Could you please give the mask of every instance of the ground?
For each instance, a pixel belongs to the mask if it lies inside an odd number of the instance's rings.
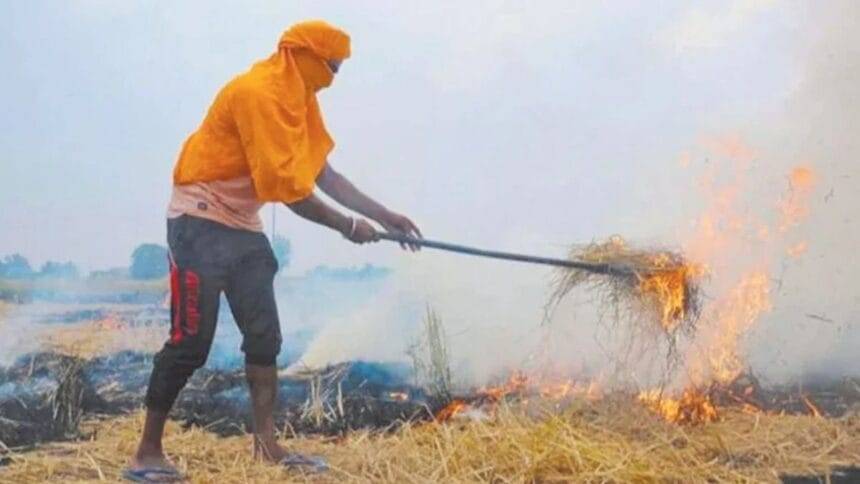
[[[296,436],[287,427],[282,434],[283,444],[296,451],[326,456],[331,465],[330,473],[309,476],[253,461],[250,454],[250,440],[247,436],[223,437],[198,426],[186,429],[171,421],[165,443],[168,454],[192,483],[341,482],[777,482],[782,475],[822,475],[837,467],[860,465],[860,412],[856,407],[839,418],[742,412],[738,409],[721,409],[719,421],[694,425],[680,425],[667,422],[648,410],[631,395],[609,394],[597,400],[581,398],[560,403],[536,397],[527,401],[512,401],[493,408],[464,413],[446,422],[422,421],[391,429],[349,432],[340,437]],[[130,415],[92,418],[83,423],[80,441],[46,443],[31,449],[0,453],[0,482],[116,482],[133,451],[142,425],[142,413],[138,410]],[[43,334],[45,346],[55,351],[86,358],[122,350],[155,351],[163,337],[163,329],[146,324],[128,325],[113,317],[55,325]]]
[[[172,458],[193,483],[306,482],[562,482],[566,481],[639,482],[775,482],[781,474],[820,474],[835,466],[860,465],[860,416],[853,414],[836,420],[804,416],[755,415],[729,411],[720,422],[689,427],[666,423],[632,402],[609,399],[598,402],[578,401],[558,414],[550,408],[507,406],[485,419],[416,424],[391,432],[356,432],[341,438],[312,438],[284,436],[284,444],[298,451],[323,455],[329,459],[332,469],[326,475],[308,476],[252,461],[250,454],[248,437],[220,437],[199,428],[184,430],[172,423],[165,444]],[[86,423],[91,437],[83,442],[50,444],[33,451],[14,455],[12,464],[0,469],[0,480],[11,482],[88,482],[116,480],[133,449],[142,424],[140,414]]]

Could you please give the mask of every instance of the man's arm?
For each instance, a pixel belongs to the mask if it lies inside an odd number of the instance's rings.
[[[303,218],[328,227],[340,232],[347,239],[359,244],[379,240],[376,231],[370,223],[363,219],[356,219],[344,215],[327,204],[312,193],[311,195],[299,201],[285,205],[292,211]]]
[[[317,180],[317,186],[325,193],[340,204],[365,216],[380,223],[386,230],[411,236],[421,238],[422,234],[418,228],[409,218],[391,211],[356,188],[349,180],[334,169],[328,162]],[[411,246],[411,250],[418,250],[418,246]]]

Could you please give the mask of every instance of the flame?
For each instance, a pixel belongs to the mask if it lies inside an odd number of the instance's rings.
[[[470,407],[469,404],[462,400],[457,399],[451,402],[437,413],[435,417],[437,422],[444,422],[450,420]]]
[[[672,332],[686,316],[688,301],[690,294],[689,284],[692,279],[701,277],[704,273],[703,267],[695,264],[685,264],[671,268],[671,262],[665,254],[661,254],[654,262],[656,268],[668,267],[664,270],[658,270],[641,276],[638,287],[639,292],[652,302],[657,308],[659,313],[661,326],[668,332]]]
[[[808,206],[812,191],[814,187],[816,179],[814,172],[810,168],[803,166],[798,166],[793,169],[788,176],[789,182],[789,193],[776,205],[779,211],[781,216],[779,227],[780,232],[784,232],[802,222],[809,215],[809,210]]]
[[[670,422],[681,424],[693,424],[711,422],[718,419],[717,409],[708,395],[695,388],[689,388],[684,390],[683,394],[677,399],[665,396],[658,390],[652,390],[641,392],[638,396],[638,400]]]
[[[526,390],[529,380],[525,373],[517,371],[510,376],[508,381],[502,385],[494,387],[485,387],[479,390],[478,394],[488,398],[492,401],[496,402],[501,400],[508,395],[512,393],[524,394]]]
[[[710,339],[707,343],[710,349],[707,354],[708,362],[713,378],[720,383],[728,384],[734,381],[746,367],[740,345],[743,337],[763,313],[771,309],[770,294],[770,283],[767,273],[762,270],[755,270],[741,278],[737,285],[731,289],[728,295],[713,308],[710,318],[718,324],[709,334]]]
[[[717,403],[736,405],[744,412],[757,413],[762,411],[754,397],[755,389],[749,386],[742,389],[735,386],[747,368],[743,345],[745,337],[766,312],[772,309],[771,272],[783,253],[796,258],[809,249],[805,240],[786,246],[785,235],[809,216],[809,203],[816,181],[816,174],[808,166],[796,166],[787,173],[788,189],[777,201],[775,213],[767,214],[751,210],[745,196],[753,191],[756,181],[748,178],[753,161],[760,155],[738,136],[732,135],[703,141],[703,146],[716,158],[706,167],[698,189],[707,196],[709,204],[697,218],[692,235],[684,245],[685,254],[700,264],[695,270],[702,272],[684,276],[715,275],[718,282],[709,292],[708,302],[702,307],[695,339],[685,348],[680,372],[669,388],[684,389],[666,394],[659,390],[645,390],[638,395],[638,400],[670,422],[681,423],[709,422],[718,419]],[[663,302],[662,319],[664,327],[672,329],[671,323],[683,308],[679,301],[681,291],[678,274],[658,275],[662,278],[642,279],[639,287]],[[807,397],[802,399],[813,416],[822,414]],[[733,169],[728,175],[719,171],[726,166]]]
[[[806,252],[808,248],[808,244],[805,240],[791,246],[786,249],[786,254],[792,258],[796,258]]]

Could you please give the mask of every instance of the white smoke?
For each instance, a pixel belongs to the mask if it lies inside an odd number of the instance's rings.
[[[860,285],[858,281],[860,233],[855,214],[860,198],[856,185],[860,175],[860,45],[860,3],[845,1],[816,5],[798,27],[799,44],[796,89],[787,94],[783,108],[775,112],[751,112],[738,119],[715,124],[707,135],[735,133],[756,151],[745,176],[750,177],[737,207],[741,213],[773,214],[788,185],[786,177],[793,166],[809,166],[817,178],[808,218],[792,232],[791,241],[807,243],[809,249],[797,259],[786,256],[784,245],[774,245],[765,257],[769,262],[772,310],[760,318],[741,342],[747,361],[759,375],[778,381],[810,373],[831,375],[860,374],[860,360],[855,355],[860,343]],[[513,368],[525,368],[536,354],[550,357],[553,363],[577,371],[606,363],[595,336],[595,309],[584,296],[566,303],[549,327],[540,326],[549,287],[549,271],[543,268],[429,252],[403,258],[386,288],[366,309],[323,328],[302,358],[313,366],[344,359],[405,358],[404,350],[418,331],[424,305],[430,304],[441,316],[449,337],[453,370],[463,382],[480,382]],[[651,175],[655,194],[649,207],[630,207],[635,217],[619,217],[618,232],[646,245],[678,246],[708,200],[695,184],[696,171],[679,169],[677,159],[642,160],[636,176]],[[735,2],[734,12],[705,39],[711,42],[717,33],[735,29],[740,14],[757,15],[773,2]],[[530,252],[563,255],[563,250],[532,234],[507,234],[513,246]],[[707,169],[708,158],[704,155],[682,161]],[[716,269],[719,274],[738,270],[741,261],[736,260]],[[677,140],[677,146],[698,144],[701,140]],[[719,291],[719,276],[710,291]],[[700,38],[685,30],[687,40]]]

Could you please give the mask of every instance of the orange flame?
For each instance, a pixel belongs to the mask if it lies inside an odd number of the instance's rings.
[[[787,255],[793,258],[797,258],[807,251],[808,247],[808,244],[805,240],[787,248],[786,251]]]
[[[655,267],[667,267],[667,270],[659,270],[641,276],[639,283],[638,290],[649,299],[658,309],[661,327],[668,332],[672,332],[686,316],[691,280],[702,276],[705,270],[700,266],[689,264],[668,268],[670,262],[665,254],[660,256],[664,259],[655,261]]]
[[[689,388],[683,391],[682,397],[675,399],[662,395],[659,390],[653,390],[642,392],[638,395],[638,400],[670,422],[682,424],[693,424],[711,422],[717,420],[718,416],[717,409],[708,396],[695,388]]]
[[[450,420],[467,409],[469,408],[469,404],[462,400],[454,400],[437,413],[435,417],[438,422],[444,422]]]
[[[709,206],[697,219],[696,229],[685,245],[685,253],[703,265],[719,282],[718,288],[702,309],[698,332],[685,351],[683,367],[687,380],[671,382],[679,388],[687,388],[678,395],[665,395],[655,389],[639,393],[638,400],[671,422],[694,423],[711,421],[717,418],[716,402],[712,398],[737,404],[743,412],[756,413],[762,410],[754,403],[751,386],[736,396],[731,386],[746,369],[746,360],[743,347],[744,338],[764,313],[771,310],[771,268],[781,253],[797,258],[809,248],[805,241],[786,246],[783,237],[788,231],[801,223],[809,214],[809,203],[816,181],[816,174],[808,166],[797,166],[788,173],[789,190],[776,203],[776,218],[771,214],[757,214],[746,206],[744,197],[753,182],[746,175],[759,154],[738,136],[726,136],[721,138],[707,139],[702,143],[710,154],[719,157],[707,166],[698,190],[709,194]],[[642,280],[641,288],[661,295],[667,303],[663,307],[664,327],[681,307],[673,295],[677,293],[674,277],[658,280]],[[727,159],[733,169],[728,178],[718,170],[724,166],[719,158]],[[812,415],[821,414],[808,398],[802,397]]]
[[[793,169],[789,175],[789,192],[787,196],[777,204],[781,216],[779,231],[784,232],[797,225],[806,218],[809,213],[808,204],[816,179],[814,172],[808,167],[800,166]]]

